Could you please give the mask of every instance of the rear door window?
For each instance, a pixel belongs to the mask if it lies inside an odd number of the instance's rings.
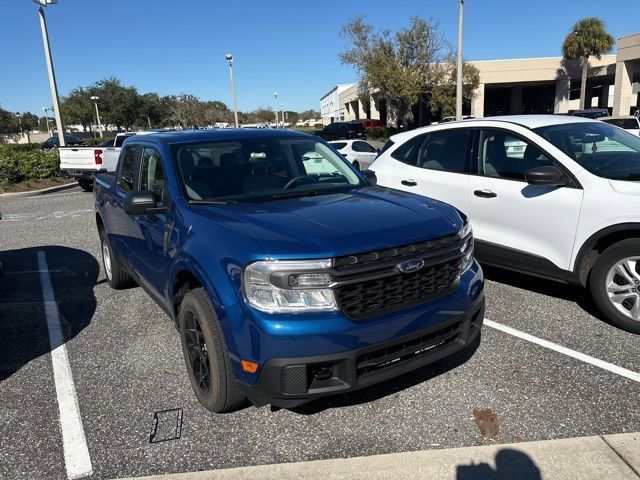
[[[467,150],[471,133],[469,129],[452,129],[432,132],[414,137],[391,153],[392,157],[406,164],[430,170],[436,170],[454,173],[464,173],[468,172],[467,157]]]
[[[366,142],[362,141],[355,141],[357,142],[353,142],[352,148],[355,152],[366,153],[376,153],[377,151],[375,148]]]

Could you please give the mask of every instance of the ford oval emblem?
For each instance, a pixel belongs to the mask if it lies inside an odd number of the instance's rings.
[[[399,271],[403,273],[410,273],[419,270],[423,267],[425,263],[423,259],[415,258],[398,264],[395,268]]]

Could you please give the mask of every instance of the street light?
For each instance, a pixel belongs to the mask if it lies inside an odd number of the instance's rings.
[[[49,137],[53,136],[52,135],[52,134],[49,123],[48,112],[51,108],[45,107],[42,108],[42,109],[45,113],[45,120]]]
[[[99,96],[92,96],[90,97],[94,102],[95,108],[98,125],[100,136],[101,137],[103,136],[102,129],[101,121],[98,108],[97,100],[99,100]]]
[[[23,134],[23,129],[21,120],[22,116],[22,114],[18,113],[16,113],[16,117],[18,118],[20,131],[21,137]]]
[[[47,66],[54,113],[58,132],[59,144],[61,146],[65,146],[64,135],[64,131],[60,111],[58,93],[49,41],[45,15],[44,11],[44,7],[57,3],[57,0],[33,0],[33,2],[39,5],[39,12],[41,28]]]
[[[275,103],[275,107],[274,112],[275,110],[276,127],[277,129],[279,122],[278,105],[277,92],[274,92]]]
[[[462,120],[462,108],[463,74],[462,45],[463,21],[464,0],[459,0],[458,36],[457,55],[457,68],[456,91],[456,120]]]
[[[229,65],[230,73],[230,77],[231,91],[234,111],[235,127],[239,128],[238,116],[236,96],[235,90],[235,86],[233,70],[233,58],[232,54],[228,53],[225,57]]]
[[[282,122],[282,128],[286,127],[285,126],[285,119],[284,104],[281,104],[281,108]]]

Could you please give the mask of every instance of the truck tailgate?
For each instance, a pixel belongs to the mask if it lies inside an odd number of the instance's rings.
[[[65,147],[59,149],[60,161],[60,169],[63,170],[75,169],[86,170],[98,170],[103,168],[102,163],[102,156],[104,152],[104,148],[100,147]]]

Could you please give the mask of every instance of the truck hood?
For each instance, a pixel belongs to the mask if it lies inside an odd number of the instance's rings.
[[[462,227],[463,219],[454,207],[435,200],[408,193],[380,187],[366,187],[345,193],[286,199],[257,203],[241,203],[218,206],[199,205],[194,207],[194,212],[200,210],[200,214],[254,240],[271,258],[318,258],[345,255],[392,247],[453,234]]]

